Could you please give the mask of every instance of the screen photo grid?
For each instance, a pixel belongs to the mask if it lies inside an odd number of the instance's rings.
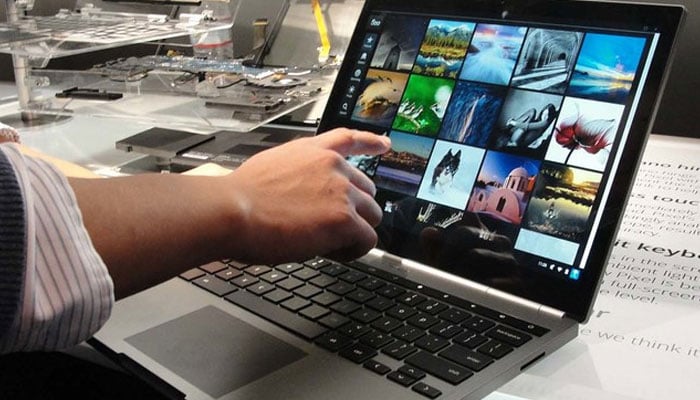
[[[648,37],[640,35],[584,31],[572,29],[422,17],[402,14],[379,14],[369,17],[363,42],[350,77],[337,113],[352,126],[391,136],[392,150],[381,157],[354,156],[349,161],[370,176],[383,193],[394,193],[396,199],[411,197],[425,203],[425,209],[447,217],[432,223],[443,227],[462,219],[465,214],[475,215],[490,232],[508,237],[523,264],[543,268],[573,280],[579,280],[582,271],[576,266],[583,246],[587,241],[599,191],[626,114],[633,100],[634,88],[648,45]],[[384,212],[392,212],[392,202],[384,198]],[[424,222],[430,217],[422,212],[419,216]]]

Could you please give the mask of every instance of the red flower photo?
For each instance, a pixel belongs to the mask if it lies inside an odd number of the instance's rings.
[[[596,170],[603,170],[605,166],[617,130],[622,109],[617,105],[578,99],[567,99],[562,108],[561,117],[554,129],[554,139],[550,144],[547,159],[569,165],[575,165]]]

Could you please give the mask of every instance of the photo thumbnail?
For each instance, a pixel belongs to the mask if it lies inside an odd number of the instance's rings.
[[[568,94],[572,96],[622,104],[626,102],[636,75],[645,46],[646,38],[598,34],[587,34],[584,41],[571,81]]]
[[[389,128],[399,107],[405,86],[408,78],[407,74],[400,73],[375,69],[370,69],[360,89],[360,94],[353,110],[352,119],[359,122],[370,124],[380,127]]]
[[[382,33],[375,50],[370,66],[374,68],[397,71],[410,72],[420,47],[421,41],[425,32],[428,20],[424,18],[399,15],[389,15],[384,19]]]
[[[485,151],[478,148],[456,144],[451,142],[437,141],[435,145],[430,159],[427,165],[426,171],[419,189],[417,197],[432,202],[461,210],[465,209],[470,194]]]
[[[397,115],[394,121],[393,129],[435,137],[439,130],[454,88],[455,81],[448,79],[429,77],[418,75],[411,75],[398,109]]]
[[[554,129],[553,138],[550,142],[546,155],[546,160],[603,172],[606,167],[625,106],[582,99],[566,98],[562,106],[559,118]]]
[[[523,223],[523,228],[533,231],[579,243],[587,238],[588,221],[599,190],[602,174],[581,169],[545,162],[542,167]]]
[[[540,165],[540,161],[534,160],[524,157],[493,151],[487,153],[473,189],[467,210],[493,219],[516,225],[521,223],[528,201],[533,189]]]
[[[504,100],[506,88],[501,86],[488,85],[464,81],[458,81],[455,87],[439,133],[439,138],[479,147],[486,147],[488,141]]]
[[[487,24],[478,24],[472,42],[468,49],[467,55],[459,79],[502,85],[509,85],[527,28],[514,26]]]
[[[506,98],[492,135],[492,148],[512,152],[535,158],[541,158],[547,148],[548,143],[561,108],[562,96],[558,95],[514,89],[510,91]]]
[[[416,195],[428,162],[429,157],[435,140],[426,137],[393,131],[389,134],[393,146],[390,151],[381,156],[374,178],[375,184],[379,187],[412,196]]]
[[[524,89],[543,91],[550,93],[564,94],[570,77],[575,66],[576,60],[583,38],[583,33],[579,32],[563,31],[544,29],[531,29],[526,36],[511,84]]]
[[[456,78],[462,65],[469,43],[474,32],[475,24],[457,21],[437,20],[432,20],[428,27],[413,68],[414,73],[439,77]]]

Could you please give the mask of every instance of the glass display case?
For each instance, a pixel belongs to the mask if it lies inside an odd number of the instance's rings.
[[[0,26],[0,53],[12,54],[22,120],[38,119],[43,115],[71,115],[78,113],[102,117],[132,118],[161,125],[248,131],[314,101],[332,85],[333,72],[316,69],[247,67],[240,59],[206,59],[178,54],[172,55],[121,58],[97,65],[85,70],[53,70],[45,68],[51,59],[83,54],[140,43],[156,42],[179,37],[192,38],[202,34],[232,28],[232,18],[222,19],[207,13],[181,13],[175,18],[165,14],[137,13],[104,10],[89,4],[75,11],[63,9],[51,16],[28,16],[22,9],[31,6],[32,1],[6,0],[8,20]]]

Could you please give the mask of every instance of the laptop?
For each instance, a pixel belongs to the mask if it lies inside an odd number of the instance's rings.
[[[354,157],[348,160],[374,179],[378,190],[376,199],[384,211],[378,247],[354,262],[342,263],[322,257],[274,265],[246,265],[224,259],[186,272],[179,277],[118,302],[108,323],[91,343],[171,396],[192,399],[480,399],[576,337],[580,325],[588,319],[664,83],[676,33],[684,14],[682,7],[609,2],[533,0],[478,1],[366,0],[320,124],[319,134],[339,126],[368,130],[392,138],[392,150],[381,157]]]

